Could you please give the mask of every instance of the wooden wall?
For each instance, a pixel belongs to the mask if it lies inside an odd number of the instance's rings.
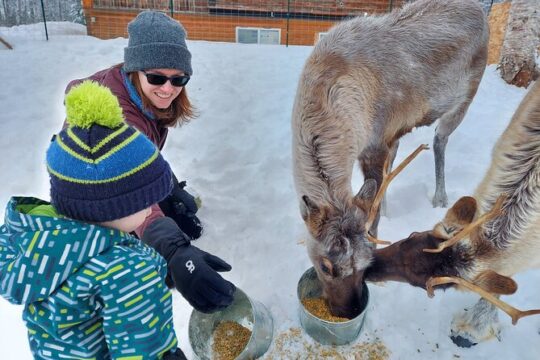
[[[271,18],[224,16],[189,14],[174,13],[174,18],[180,21],[186,29],[190,40],[201,40],[231,42],[236,42],[236,26],[281,29],[281,44],[285,45],[287,41],[287,19],[279,18]],[[139,11],[118,11],[90,9],[85,11],[87,19],[87,30],[89,35],[104,39],[120,37],[127,37],[127,24],[137,15]],[[313,45],[319,32],[325,32],[335,23],[334,21],[289,19],[288,45]]]
[[[319,15],[337,15],[342,16],[363,14],[365,12],[387,12],[393,7],[401,6],[404,0],[344,0],[340,1],[332,0],[293,0],[289,2],[285,0],[238,0],[234,1],[222,0],[215,0],[209,8],[254,11],[264,11],[285,12],[289,11],[295,13]]]
[[[287,1],[281,0],[242,0],[232,1],[217,0],[203,2],[208,5],[208,9],[219,10],[220,14],[199,11],[199,4],[196,11],[180,12],[174,12],[173,17],[181,22],[188,32],[188,39],[213,41],[236,42],[236,26],[281,29],[281,44],[298,45],[313,45],[318,37],[318,33],[327,31],[337,20],[292,18],[288,20],[283,17],[263,17],[232,15],[228,15],[227,11],[232,13],[240,11],[272,11],[287,12]],[[87,22],[88,34],[103,39],[119,37],[127,37],[127,23],[137,15],[140,9],[131,8],[135,5],[146,7],[149,3],[128,1],[124,2],[117,0],[82,0]],[[401,0],[377,0],[309,1],[293,0],[291,4],[291,12],[314,15],[319,14],[339,16],[369,13],[379,13],[388,11],[391,6],[399,6],[405,1]],[[170,16],[166,2],[162,1],[160,5]],[[183,6],[181,2],[175,1],[175,9],[179,10]]]

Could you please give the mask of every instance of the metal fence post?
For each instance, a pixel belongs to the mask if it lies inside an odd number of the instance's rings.
[[[173,0],[170,0],[170,14],[171,18],[173,18],[174,8]]]
[[[46,38],[47,42],[48,40],[48,34],[46,20],[45,12],[44,7],[43,0],[41,0],[41,5],[42,15],[44,23]]]
[[[287,3],[287,16],[286,33],[286,47],[288,47],[289,39],[289,34],[290,16],[290,0],[288,0]]]

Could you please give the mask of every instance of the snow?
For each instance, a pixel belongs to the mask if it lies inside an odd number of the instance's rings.
[[[9,39],[9,42],[16,41],[19,45],[28,41],[45,40],[47,35],[50,37],[73,35],[86,35],[87,33],[86,26],[68,22],[46,22],[47,34],[45,31],[45,24],[42,22],[28,25],[20,25],[9,27],[0,27],[0,36],[3,36],[5,40]],[[3,51],[4,48],[0,47]]]
[[[506,314],[499,312],[502,325],[501,341],[491,340],[469,349],[457,348],[449,338],[450,322],[454,313],[477,302],[477,295],[453,290],[438,291],[432,300],[423,290],[403,284],[370,285],[371,298],[363,332],[355,344],[334,349],[317,345],[304,333],[297,330],[300,326],[297,313],[296,284],[303,272],[311,266],[305,247],[299,242],[308,236],[299,213],[292,178],[290,116],[300,71],[312,47],[265,46],[189,41],[188,45],[193,55],[194,76],[187,89],[200,115],[188,125],[171,131],[164,153],[180,179],[187,179],[191,189],[202,197],[203,205],[199,214],[205,226],[205,235],[194,244],[232,263],[233,270],[223,275],[269,309],[275,320],[275,340],[264,359],[321,359],[336,358],[353,359],[355,353],[364,354],[362,346],[378,340],[388,351],[391,359],[540,359],[540,315],[524,318],[514,327]],[[0,27],[0,34],[14,46],[14,50],[0,49],[0,153],[1,215],[10,195],[36,196],[48,200],[48,180],[44,163],[44,154],[52,134],[60,130],[64,117],[63,92],[69,80],[89,75],[96,71],[122,61],[126,39],[101,40],[84,35],[80,26],[66,23],[49,23],[50,40],[46,43],[35,26],[19,27],[18,31]],[[494,66],[489,66],[486,71],[478,92],[463,122],[450,138],[446,157],[447,189],[450,203],[472,193],[489,165],[492,146],[507,124],[526,91],[503,83]],[[413,231],[429,229],[444,216],[445,209],[433,209],[430,202],[434,189],[433,152],[422,152],[390,186],[387,197],[388,213],[379,224],[379,237],[393,241],[406,237]],[[0,359],[31,359],[20,307],[0,299]],[[519,309],[540,308],[539,288],[540,272],[536,270],[517,275],[518,293],[501,298]],[[179,294],[174,294],[174,323],[181,347],[189,358],[193,358],[187,328],[191,308]],[[402,138],[396,162],[401,160],[422,143],[431,143],[434,130],[432,126],[418,129]],[[362,175],[355,169],[353,189],[358,190],[362,182]]]

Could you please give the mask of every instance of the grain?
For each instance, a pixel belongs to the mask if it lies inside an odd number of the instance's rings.
[[[251,331],[238,323],[233,321],[227,321],[219,323],[214,331],[213,338],[213,344],[212,348],[214,353],[215,360],[234,360],[240,354],[247,344],[251,336]]]
[[[345,322],[350,320],[350,319],[342,317],[335,316],[331,314],[328,304],[324,298],[305,298],[301,300],[303,305],[307,311],[315,316],[320,319],[332,322]]]
[[[276,335],[272,346],[266,354],[260,360],[362,360],[389,360],[391,353],[380,338],[366,338],[365,341],[349,345],[338,346],[322,345],[314,341],[302,332],[301,328],[291,328]]]

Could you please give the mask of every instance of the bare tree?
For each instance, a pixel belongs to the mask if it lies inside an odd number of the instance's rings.
[[[538,0],[513,0],[510,11],[506,35],[501,53],[501,58],[499,64],[502,78],[508,83],[523,87],[527,87],[532,81],[538,77],[539,71],[538,67],[536,63],[537,52],[540,46],[540,5]]]
[[[40,1],[32,0],[0,0],[0,26],[10,26],[35,23],[43,21]],[[49,21],[73,21],[83,23],[82,8],[82,4],[80,0],[48,0],[44,2],[45,18]]]

